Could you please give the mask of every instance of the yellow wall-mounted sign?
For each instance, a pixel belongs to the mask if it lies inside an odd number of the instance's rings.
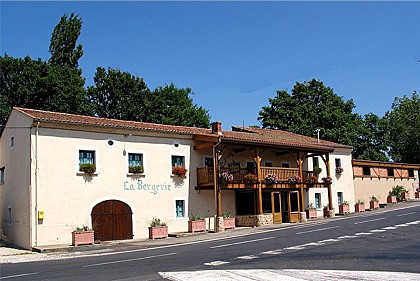
[[[39,220],[43,220],[44,218],[44,212],[45,211],[42,210],[38,211],[38,218]]]

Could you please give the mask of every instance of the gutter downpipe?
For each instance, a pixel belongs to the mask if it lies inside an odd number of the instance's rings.
[[[35,205],[35,212],[34,216],[35,228],[35,246],[39,246],[37,245],[38,239],[38,229],[37,225],[38,225],[37,221],[38,207],[37,195],[38,187],[38,142],[39,128],[40,122],[37,122],[36,128],[35,141],[35,189],[34,193]]]
[[[217,195],[218,187],[218,179],[217,181],[218,175],[217,176],[218,168],[217,170],[218,162],[218,156],[216,153],[216,148],[221,142],[221,138],[219,135],[218,140],[218,141],[213,147],[213,173],[214,193],[215,210],[214,223],[214,232],[219,232],[217,219],[218,217],[218,193]]]

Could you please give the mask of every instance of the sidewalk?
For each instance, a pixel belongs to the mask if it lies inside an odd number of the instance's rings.
[[[176,233],[165,239],[158,239],[154,240],[146,239],[106,241],[92,245],[81,245],[76,247],[69,245],[56,245],[36,247],[32,251],[20,249],[4,243],[0,241],[0,263],[13,263],[42,260],[51,259],[61,259],[79,257],[89,255],[102,255],[111,254],[116,252],[145,249],[153,247],[159,247],[179,244],[222,239],[238,236],[249,235],[263,231],[274,229],[284,228],[308,224],[316,224],[326,222],[332,219],[317,218],[300,223],[292,223],[276,224],[257,227],[238,227],[218,233],[210,232],[184,233]],[[378,213],[385,210],[402,208],[413,204],[418,205],[420,200],[411,200],[407,202],[400,202],[396,204],[388,205],[384,208],[377,210],[360,213],[352,213],[343,217],[363,216],[367,214]],[[336,216],[336,218],[344,218],[341,216]]]

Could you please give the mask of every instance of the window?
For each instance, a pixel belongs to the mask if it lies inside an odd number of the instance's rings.
[[[252,162],[248,162],[246,163],[247,167],[247,171],[248,173],[252,173],[255,174],[256,172],[256,164],[253,160]]]
[[[370,171],[370,167],[363,167],[363,175],[368,176],[372,175],[371,174]]]
[[[408,176],[410,177],[414,177],[414,169],[408,169]]]
[[[205,167],[208,167],[213,168],[214,162],[213,163],[213,158],[209,157],[205,157],[204,161]]]
[[[313,168],[318,167],[319,167],[319,161],[318,157],[313,157]]]
[[[343,193],[341,192],[337,192],[337,195],[338,205],[341,205],[343,202]]]
[[[10,148],[13,149],[15,145],[15,138],[16,137],[12,136],[10,138]]]
[[[265,162],[264,165],[266,167],[273,167],[273,163],[271,162]]]
[[[271,213],[272,211],[271,194],[271,192],[262,192],[262,197],[263,213]]]
[[[185,157],[183,156],[177,156],[173,155],[172,158],[172,167],[178,167],[176,166],[185,167]]]
[[[320,209],[322,205],[321,198],[321,193],[315,193],[315,208]]]
[[[5,167],[1,167],[3,168],[0,168],[0,184],[4,184],[5,180]]]
[[[129,173],[143,173],[143,156],[142,154],[134,153],[128,153],[128,159]]]
[[[284,168],[290,168],[290,163],[286,162],[282,162],[284,163],[281,163],[281,167]]]
[[[387,173],[389,177],[393,177],[394,175],[394,169],[392,168],[387,168]]]
[[[181,218],[185,217],[185,200],[176,200],[175,202],[175,206],[176,218]]]
[[[337,168],[341,168],[341,159],[340,158],[336,158],[335,161],[335,167]]]
[[[81,150],[79,152],[79,164],[94,164],[95,166],[95,151]]]

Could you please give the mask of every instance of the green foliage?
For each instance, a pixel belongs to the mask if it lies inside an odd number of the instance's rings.
[[[374,202],[378,202],[379,201],[378,197],[377,197],[374,195],[373,194],[370,198],[370,200]]]
[[[54,28],[50,42],[49,51],[51,53],[51,57],[49,60],[49,64],[56,66],[67,66],[73,68],[78,68],[78,61],[83,54],[82,45],[80,44],[76,46],[79,37],[81,32],[82,24],[82,19],[72,13],[69,17],[65,13],[61,18],[59,23]]]
[[[309,203],[307,207],[306,206],[306,210],[309,210],[316,209],[313,205],[312,203]]]
[[[90,176],[91,176],[95,173],[96,169],[95,165],[93,164],[87,163],[85,164],[80,164],[79,170]]]
[[[344,201],[339,205],[342,206],[349,205],[349,201]]]
[[[165,226],[167,225],[166,222],[161,221],[161,219],[159,218],[154,217],[150,223],[150,226],[153,227]]]
[[[84,225],[80,227],[76,227],[75,232],[79,232],[89,231],[93,230],[88,227],[89,226]]]
[[[227,212],[226,212],[222,214],[223,218],[232,218],[232,217],[231,213]]]
[[[144,170],[143,166],[139,165],[135,166],[129,166],[129,173],[138,174],[143,173],[144,171]]]
[[[368,129],[364,130],[364,125],[374,126],[376,120],[373,115],[368,115],[365,122],[359,114],[352,113],[355,106],[353,100],[345,101],[342,98],[335,94],[332,88],[327,87],[320,81],[313,79],[311,81],[302,83],[297,82],[292,90],[291,95],[286,91],[278,91],[276,97],[269,99],[270,106],[264,106],[260,112],[258,118],[262,123],[262,127],[283,130],[312,137],[316,136],[316,129],[321,129],[321,139],[352,146],[354,147],[354,157],[359,158],[373,160],[385,160],[385,155],[383,151],[386,147],[382,137],[382,122],[379,132],[372,133],[372,136],[366,135]]]
[[[397,186],[392,187],[392,189],[389,193],[390,196],[396,196],[398,201],[401,201],[401,194],[405,192],[407,192],[407,191],[404,186],[400,185],[395,185]]]
[[[396,98],[393,103],[391,111],[385,114],[389,121],[390,149],[390,156],[395,162],[400,162],[420,164],[420,97],[415,91],[410,98],[406,96],[402,98]]]
[[[203,220],[203,218],[197,215],[190,215],[189,218],[190,222],[191,221]]]
[[[317,175],[318,175],[322,172],[322,168],[315,166],[313,169],[313,173]]]

